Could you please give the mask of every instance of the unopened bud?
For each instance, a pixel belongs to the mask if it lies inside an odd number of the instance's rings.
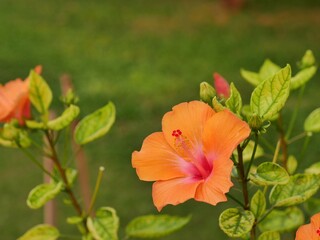
[[[204,102],[210,104],[211,104],[213,98],[216,94],[216,92],[214,88],[210,84],[206,82],[202,82],[200,85],[200,99]]]
[[[311,50],[307,50],[306,52],[299,63],[298,64],[299,68],[302,69],[309,67],[310,67],[315,64],[315,58],[312,51]]]
[[[213,75],[214,81],[214,85],[217,92],[217,94],[220,98],[227,99],[230,97],[230,86],[228,82],[219,74],[218,73],[214,73]]]

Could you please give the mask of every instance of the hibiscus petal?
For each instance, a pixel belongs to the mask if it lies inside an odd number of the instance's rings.
[[[179,157],[173,149],[169,146],[161,132],[157,132],[148,136],[144,141],[142,146],[141,151],[137,151],[133,152],[132,157],[132,165],[136,170],[138,175],[141,180],[150,181],[164,180],[186,176],[186,169],[189,164]]]
[[[172,135],[173,130],[181,130],[183,136],[187,138],[190,144],[190,148],[197,153],[202,147],[201,138],[205,122],[215,113],[212,108],[208,105],[202,102],[198,101],[193,101],[188,103],[186,102],[177,105],[169,112],[165,114],[162,120],[162,130],[166,140],[171,147],[175,148],[175,139]]]
[[[220,202],[226,201],[227,199],[225,195],[233,185],[231,181],[231,174],[233,163],[230,159],[222,158],[214,161],[213,164],[213,169],[211,174],[204,182],[200,184],[196,192],[195,199],[199,201],[205,202],[210,204],[215,205]]]
[[[250,132],[250,129],[247,123],[241,120],[235,115],[228,110],[223,111],[219,112],[213,116],[206,122],[203,133],[203,145],[205,154],[207,158],[212,160],[223,157],[230,158],[231,155],[236,146],[249,136]]]
[[[313,229],[311,224],[307,224],[302,226],[297,230],[295,240],[304,240],[311,239],[309,240],[318,239],[311,236],[316,236],[312,234]]]
[[[195,180],[191,178],[179,178],[165,181],[158,181],[153,184],[153,189],[152,194],[154,203],[159,212],[162,208],[168,204],[175,205],[182,203],[192,198],[194,198],[196,190],[200,182]]]

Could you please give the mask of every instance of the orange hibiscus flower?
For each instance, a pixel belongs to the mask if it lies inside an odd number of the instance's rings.
[[[311,223],[301,226],[297,231],[295,240],[320,240],[320,213],[317,213],[311,217]]]
[[[162,120],[162,132],[156,132],[148,136],[144,141],[141,150],[133,152],[132,157],[132,164],[141,180],[148,181],[154,181],[152,194],[154,203],[159,211],[167,204],[175,205],[182,203],[191,198],[214,205],[227,199],[225,195],[233,184],[230,178],[233,162],[229,159],[235,147],[250,135],[250,129],[246,123],[227,110],[217,113],[205,103],[198,101],[193,101],[188,103],[182,103],[174,107],[172,111],[165,114]]]
[[[22,126],[25,119],[31,118],[31,112],[29,96],[29,80],[28,78],[25,80],[17,79],[9,82],[4,85],[0,85],[0,122],[8,122],[12,119],[17,119]],[[41,66],[37,66],[35,70],[39,75],[41,71]]]

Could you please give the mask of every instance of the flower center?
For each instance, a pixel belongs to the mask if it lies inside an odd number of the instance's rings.
[[[183,135],[181,130],[177,129],[172,132],[172,136],[175,138],[174,145],[175,148],[177,152],[181,156],[182,156],[185,161],[191,164],[192,164],[192,169],[190,169],[190,174],[191,172],[192,176],[198,179],[205,179],[208,177],[212,170],[212,166],[210,166],[206,158],[203,153],[204,152],[198,152],[191,143],[189,139]]]
[[[316,231],[317,234],[320,238],[320,226]]]

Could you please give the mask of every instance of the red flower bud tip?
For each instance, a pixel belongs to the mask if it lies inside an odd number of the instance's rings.
[[[224,98],[225,99],[229,98],[230,94],[230,88],[229,84],[220,74],[216,73],[214,73],[213,76],[214,80],[214,84],[217,94],[220,98]]]

